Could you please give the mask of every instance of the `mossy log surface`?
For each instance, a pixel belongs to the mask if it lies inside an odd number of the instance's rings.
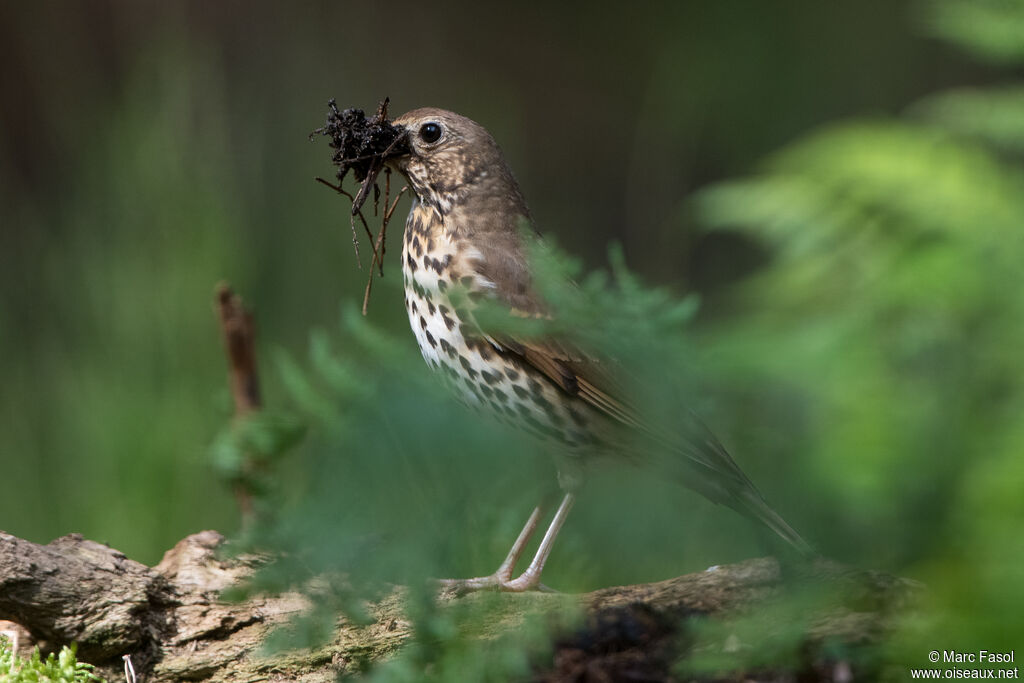
[[[269,630],[303,611],[308,604],[301,595],[257,596],[239,604],[222,601],[221,591],[244,581],[262,561],[257,557],[226,558],[216,551],[226,541],[218,532],[206,531],[184,538],[154,567],[147,567],[106,546],[72,534],[42,546],[0,532],[0,617],[23,626],[32,637],[22,639],[21,650],[38,644],[45,650],[78,641],[80,660],[94,663],[109,680],[121,680],[125,654],[148,683],[171,681],[333,681],[338,674],[393,655],[412,634],[400,588],[372,608],[373,624],[356,626],[341,622],[331,643],[314,651],[298,651],[266,657],[257,651]],[[539,663],[535,681],[674,680],[671,665],[685,655],[687,623],[697,620],[717,619],[750,612],[784,594],[791,583],[813,581],[839,587],[846,598],[808,621],[806,656],[795,672],[746,672],[746,681],[797,677],[803,680],[839,680],[848,676],[848,662],[828,660],[819,644],[838,640],[855,646],[884,639],[894,615],[905,610],[918,589],[913,582],[877,573],[854,570],[824,561],[798,570],[782,570],[776,560],[763,557],[651,584],[614,587],[573,596],[539,593],[501,596],[508,608],[494,613],[494,623],[480,634],[484,638],[515,627],[526,614],[564,608],[567,599],[583,607],[584,620],[556,637],[551,660]],[[468,595],[463,597],[441,596],[441,600],[470,601],[492,596]],[[742,647],[743,643],[723,642],[721,648]]]

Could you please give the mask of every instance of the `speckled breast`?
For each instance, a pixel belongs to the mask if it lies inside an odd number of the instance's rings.
[[[591,445],[593,438],[589,425],[592,419],[589,408],[566,394],[514,354],[506,353],[481,335],[472,321],[472,298],[494,294],[494,284],[479,274],[474,266],[481,253],[466,240],[453,238],[436,211],[417,202],[410,212],[406,225],[402,256],[405,303],[411,325],[424,359],[431,368],[442,372],[458,395],[465,403],[492,413],[501,420],[527,430],[542,438],[573,450]],[[453,297],[463,304],[457,308],[452,302]],[[457,290],[465,294],[453,296]]]

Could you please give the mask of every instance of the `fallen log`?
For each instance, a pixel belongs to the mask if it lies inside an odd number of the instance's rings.
[[[192,681],[334,681],[339,672],[351,671],[393,655],[412,634],[400,588],[370,609],[374,621],[366,626],[340,622],[334,639],[322,648],[262,656],[258,650],[270,629],[301,613],[309,605],[302,595],[257,596],[236,604],[220,599],[223,589],[241,584],[266,559],[250,556],[226,558],[218,551],[226,541],[218,532],[204,531],[183,539],[154,567],[147,567],[102,544],[72,534],[42,546],[0,532],[0,619],[9,619],[28,629],[32,642],[45,650],[78,641],[80,659],[96,664],[97,671],[111,680],[122,680],[123,657],[128,656],[147,682]],[[556,635],[551,660],[538,663],[535,681],[618,680],[620,674],[647,676],[641,680],[672,680],[672,665],[687,654],[679,650],[689,623],[757,610],[784,594],[791,582],[819,581],[836,587],[850,599],[815,616],[805,637],[808,643],[806,661],[797,664],[802,680],[837,680],[851,664],[823,656],[812,646],[828,639],[853,643],[876,642],[887,635],[892,615],[905,610],[917,588],[913,582],[878,573],[859,571],[823,561],[792,573],[772,558],[760,558],[650,584],[613,587],[575,596],[543,594],[507,595],[494,630],[515,628],[525,614],[562,608],[572,599],[584,608],[584,621]],[[753,673],[748,680],[768,680],[778,672]],[[477,594],[441,600],[472,601],[489,597]],[[722,642],[724,650],[744,646],[737,642]]]

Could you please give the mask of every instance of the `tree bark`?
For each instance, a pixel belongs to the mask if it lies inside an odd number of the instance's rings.
[[[0,617],[24,626],[43,650],[78,641],[80,660],[94,663],[109,680],[122,680],[123,656],[128,655],[147,683],[178,681],[333,681],[337,674],[392,655],[412,633],[405,614],[401,588],[372,608],[373,623],[364,627],[341,623],[333,641],[323,648],[264,657],[256,651],[270,629],[305,610],[307,602],[301,595],[259,596],[234,605],[220,599],[221,590],[240,583],[261,563],[258,557],[221,558],[217,551],[225,539],[215,531],[204,531],[181,540],[156,567],[147,567],[106,546],[72,534],[41,546],[0,532]],[[551,661],[537,665],[536,681],[619,680],[618,674],[643,675],[642,680],[674,680],[671,671],[687,623],[748,612],[781,596],[791,578],[824,582],[840,587],[850,600],[814,617],[805,637],[808,644],[806,661],[802,662],[801,680],[837,680],[850,664],[823,656],[813,646],[826,640],[859,643],[884,639],[892,614],[905,610],[916,590],[913,582],[871,572],[856,571],[823,561],[790,575],[773,559],[764,557],[652,584],[608,588],[569,598],[580,602],[587,616],[583,624],[557,636]],[[564,607],[567,596],[544,594],[504,595],[508,603],[493,631],[515,627],[526,613]],[[442,599],[473,601],[484,596],[470,595]]]

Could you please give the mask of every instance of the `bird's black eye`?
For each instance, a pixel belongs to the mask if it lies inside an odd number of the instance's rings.
[[[440,125],[434,122],[430,122],[422,125],[419,131],[419,135],[424,142],[429,143],[434,143],[441,137],[442,129]]]

